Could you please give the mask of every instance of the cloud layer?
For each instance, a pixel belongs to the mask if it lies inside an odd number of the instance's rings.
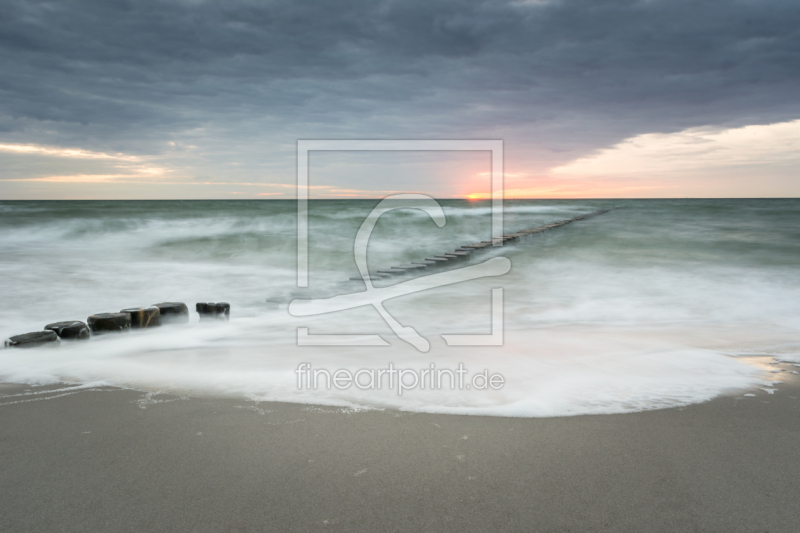
[[[376,0],[324,2],[272,1],[89,1],[40,2],[8,0],[0,4],[0,144],[65,148],[142,158],[167,169],[171,181],[291,183],[294,173],[294,145],[298,138],[503,138],[506,142],[508,169],[534,176],[637,135],[674,132],[701,126],[731,127],[789,121],[800,117],[800,5],[795,1],[585,1],[541,2]],[[52,154],[12,154],[0,150],[0,179],[42,178],[53,174]],[[23,181],[3,182],[0,194],[24,193]],[[121,174],[111,161],[90,171],[106,175]],[[375,183],[375,190],[397,190],[398,183]],[[342,176],[341,188],[353,186]]]

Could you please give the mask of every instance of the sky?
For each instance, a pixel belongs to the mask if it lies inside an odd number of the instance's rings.
[[[720,1],[650,0],[603,1],[339,0],[334,1],[64,0],[51,2],[3,0],[0,13],[0,199],[266,199],[295,197],[298,139],[480,139],[503,140],[506,198],[800,197],[800,3],[795,0]],[[309,163],[311,198],[379,197],[396,192],[420,192],[437,197],[486,197],[490,191],[491,156],[486,152],[312,152]]]

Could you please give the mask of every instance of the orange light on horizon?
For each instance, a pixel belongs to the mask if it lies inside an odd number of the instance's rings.
[[[502,194],[505,200],[524,199],[552,199],[575,198],[608,198],[639,197],[643,193],[655,191],[666,191],[673,188],[663,183],[641,184],[634,185],[615,182],[589,182],[582,180],[576,183],[550,184],[544,184],[540,186],[520,189],[505,189]],[[492,198],[491,193],[469,193],[461,197],[469,201],[488,200]]]

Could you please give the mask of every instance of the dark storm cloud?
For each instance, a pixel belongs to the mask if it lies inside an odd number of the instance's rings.
[[[4,69],[0,81],[0,135],[5,141],[51,143],[156,154],[168,139],[183,138],[230,153],[257,136],[288,146],[298,137],[504,137],[509,141],[546,143],[552,152],[589,150],[634,134],[713,124],[739,125],[792,119],[800,115],[800,5],[795,1],[690,2],[681,0],[596,2],[378,1],[85,1],[38,2],[6,0],[0,4],[0,57]]]

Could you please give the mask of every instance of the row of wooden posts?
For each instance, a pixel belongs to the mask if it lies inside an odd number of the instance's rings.
[[[11,337],[5,341],[5,347],[26,347],[57,343],[61,340],[85,340],[98,333],[157,327],[163,324],[185,322],[189,321],[189,310],[185,303],[178,302],[164,302],[147,307],[122,309],[119,313],[102,313],[89,316],[86,322],[78,321],[64,321],[46,325],[43,331],[32,332]],[[423,260],[368,273],[368,279],[385,279],[393,276],[417,273],[429,268],[442,267],[467,259],[473,254],[482,250],[492,249],[495,245],[517,240],[525,236],[550,230],[573,222],[582,220],[608,212],[610,208],[592,213],[505,235],[499,238],[462,246],[451,252],[430,257]],[[196,303],[196,310],[201,318],[229,319],[231,306],[227,303],[203,303]],[[362,277],[352,277],[351,280],[362,280]]]
[[[395,276],[420,273],[430,268],[444,267],[468,259],[474,253],[491,249],[498,244],[515,241],[524,236],[543,232],[577,221],[582,220],[605,213],[612,209],[606,209],[549,224],[504,235],[498,238],[462,246],[450,252],[426,258],[422,260],[375,271],[368,273],[367,278],[373,280],[385,279]],[[355,281],[360,281],[365,278],[354,276],[349,279]]]
[[[187,305],[181,302],[166,302],[140,308],[126,308],[117,313],[100,313],[89,316],[86,322],[80,321],[65,321],[52,323],[45,326],[44,330],[13,336],[5,340],[4,347],[29,347],[58,344],[62,340],[88,340],[93,334],[127,331],[131,329],[147,329],[167,324],[184,323],[189,321],[189,311]],[[210,318],[228,320],[230,315],[230,305],[226,303],[204,303],[196,303],[196,310],[201,319]]]

